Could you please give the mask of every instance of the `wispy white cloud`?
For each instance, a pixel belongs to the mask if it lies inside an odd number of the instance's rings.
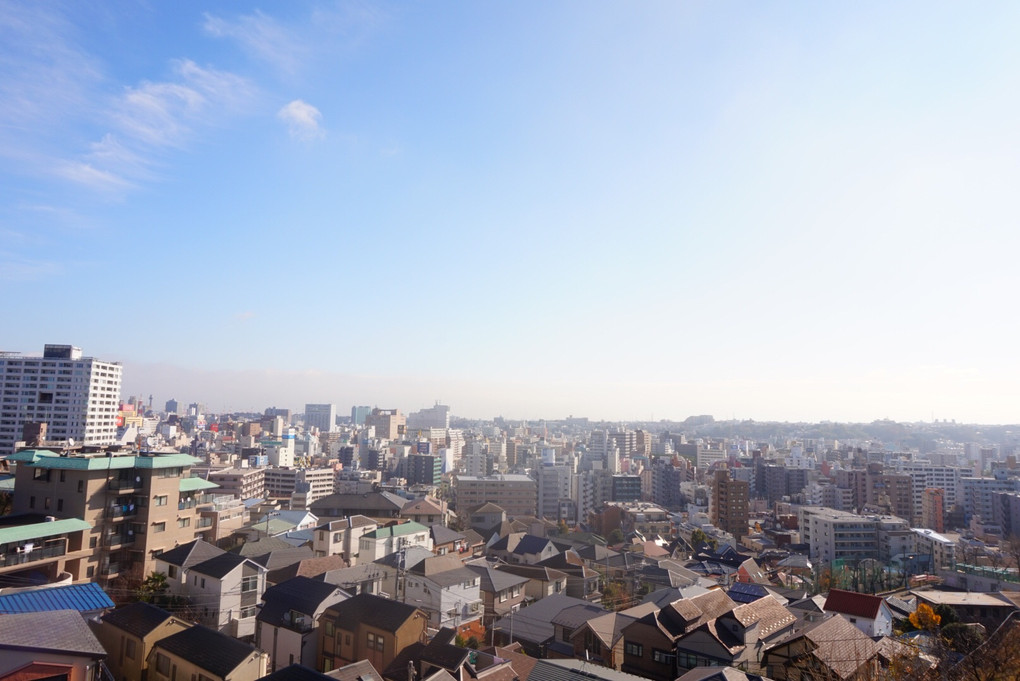
[[[4,251],[0,251],[0,280],[7,281],[33,281],[56,274],[60,271],[60,267],[57,263],[46,260],[27,258],[19,254]]]
[[[63,161],[57,163],[54,169],[54,174],[58,176],[84,186],[103,192],[121,192],[129,188],[133,185],[125,178],[82,161]]]
[[[259,11],[252,14],[231,20],[209,14],[204,15],[203,29],[211,36],[231,39],[237,42],[246,53],[287,73],[293,73],[306,53],[305,44],[296,38],[296,35],[273,18]]]
[[[309,141],[322,138],[325,134],[320,124],[321,118],[321,112],[315,107],[299,99],[290,102],[278,111],[277,116],[286,123],[289,133],[293,138],[303,141]]]

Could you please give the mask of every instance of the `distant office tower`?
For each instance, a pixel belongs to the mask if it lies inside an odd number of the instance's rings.
[[[368,406],[352,406],[351,413],[351,421],[353,425],[365,425],[366,417],[372,412],[372,408]]]
[[[455,490],[458,512],[463,512],[472,507],[490,501],[504,509],[510,517],[536,515],[537,507],[537,481],[525,475],[507,474],[509,475],[477,476],[457,476],[455,483]]]
[[[635,431],[623,430],[619,430],[608,435],[610,441],[615,444],[619,451],[620,458],[628,458],[634,455],[636,450],[636,445],[637,439]]]
[[[112,444],[116,438],[116,421],[120,396],[122,369],[121,364],[83,357],[81,349],[68,345],[52,345],[46,344],[42,357],[5,352],[0,354],[0,382],[2,389],[0,403],[0,455],[13,453],[15,444],[21,436],[25,423],[48,423],[47,436],[50,440],[64,441],[72,439],[78,444],[93,446]]]
[[[712,481],[710,503],[710,521],[718,528],[733,535],[737,542],[748,533],[749,503],[749,484],[744,481],[731,480],[729,469],[722,468],[714,471]]]
[[[399,439],[404,435],[406,426],[406,417],[400,413],[399,409],[384,409],[374,408],[370,414],[365,418],[365,427],[375,427],[375,436],[379,438],[391,440]]]
[[[168,414],[178,414],[179,404],[177,400],[172,398],[165,403],[165,412]]]
[[[642,496],[641,484],[641,480],[640,476],[634,475],[613,475],[611,483],[611,500],[625,502],[640,501]]]
[[[306,404],[305,409],[305,425],[306,429],[316,428],[321,432],[334,432],[336,429],[336,423],[337,409],[335,404]]]
[[[411,413],[407,415],[406,423],[408,432],[415,436],[418,430],[427,430],[433,428],[439,428],[444,429],[449,428],[450,416],[450,407],[445,405],[436,404],[435,406]]]

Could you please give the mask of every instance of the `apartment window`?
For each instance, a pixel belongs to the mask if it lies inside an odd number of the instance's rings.
[[[57,500],[57,511],[62,513],[63,509],[63,499],[61,498]]]
[[[129,659],[133,660],[136,659],[136,641],[127,637],[125,640],[126,643],[125,648],[125,656]]]
[[[84,480],[79,480],[78,483],[77,489],[78,493],[80,493],[84,492]]]
[[[643,655],[643,645],[626,641],[625,642],[625,654],[639,657]]]
[[[97,544],[97,537],[93,536],[89,538],[89,548],[92,549],[96,548]]]
[[[367,635],[367,645],[370,650],[384,651],[384,640],[382,636],[378,636],[370,632]]]
[[[95,567],[93,566],[89,566],[88,568],[87,566],[86,576],[90,579],[94,577],[95,573]]]
[[[60,482],[65,482],[66,480],[66,471],[61,469],[59,479],[60,477]]]
[[[333,622],[327,620],[324,624],[325,632],[325,636],[329,637],[333,637],[335,634],[335,627]]]
[[[256,608],[255,604],[250,606],[245,606],[240,609],[240,618],[243,619],[247,618],[254,617],[256,613]]]
[[[661,664],[671,664],[673,660],[673,654],[669,653],[669,652],[657,649],[653,649],[653,654],[652,656],[653,662]]]
[[[168,495],[162,495],[154,497],[154,506],[166,506],[168,502]]]
[[[158,533],[165,532],[166,528],[166,522],[154,523],[153,528],[153,533]]]
[[[176,525],[180,528],[185,528],[190,526],[190,518],[179,518]]]
[[[258,576],[256,575],[242,577],[241,585],[241,592],[250,592],[258,590]]]
[[[156,671],[163,676],[168,677],[170,670],[170,658],[167,656],[157,652],[156,657]]]

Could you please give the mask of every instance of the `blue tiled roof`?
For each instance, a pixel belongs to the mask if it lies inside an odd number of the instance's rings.
[[[766,588],[760,585],[737,582],[730,586],[727,593],[731,599],[738,603],[748,603],[753,602],[768,595]]]
[[[64,610],[75,610],[85,612],[114,608],[114,603],[98,584],[89,583],[54,587],[0,595],[0,613],[7,614]]]

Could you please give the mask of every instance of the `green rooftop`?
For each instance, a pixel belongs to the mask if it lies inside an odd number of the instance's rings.
[[[378,528],[372,532],[364,534],[364,536],[377,539],[392,536],[401,536],[411,534],[417,532],[428,532],[429,528],[423,525],[413,521],[387,527],[382,527]]]
[[[0,528],[0,544],[16,543],[54,536],[91,529],[91,525],[83,520],[72,518],[17,526]]]
[[[219,488],[220,485],[198,477],[191,477],[189,478],[182,478],[179,485],[179,491],[186,492],[210,489]]]
[[[201,460],[186,454],[157,454],[149,456],[132,455],[88,456],[70,455],[66,456],[47,450],[23,450],[8,457],[8,459],[33,467],[52,469],[77,470],[112,470],[136,468],[141,469],[153,469],[179,467],[188,467],[201,463]]]

